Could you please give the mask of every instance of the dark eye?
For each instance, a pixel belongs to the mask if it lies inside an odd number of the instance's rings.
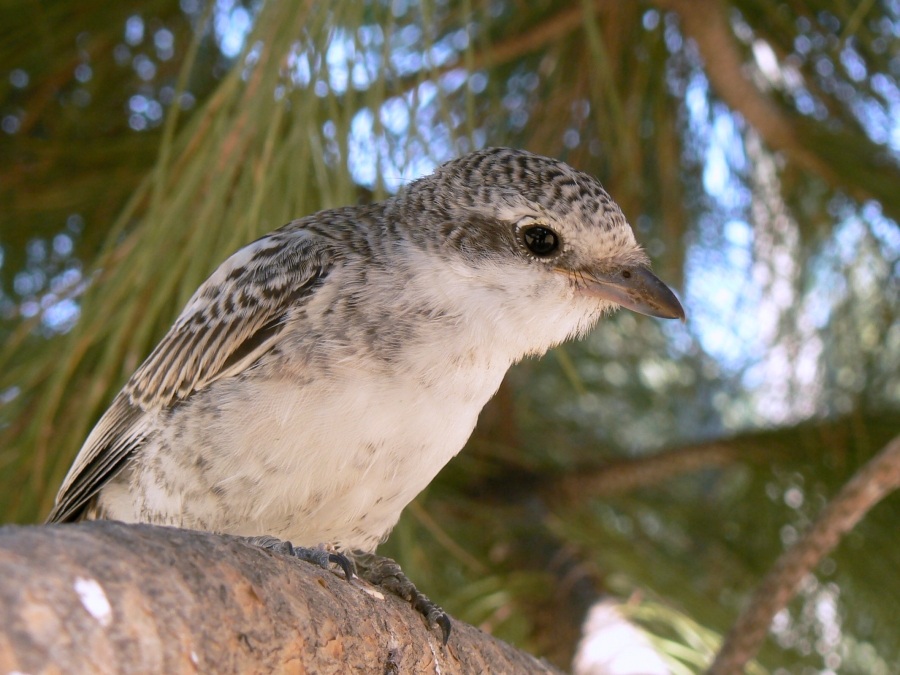
[[[522,230],[522,236],[525,246],[534,254],[542,257],[547,256],[555,252],[559,247],[559,237],[554,231],[542,226],[531,226]]]

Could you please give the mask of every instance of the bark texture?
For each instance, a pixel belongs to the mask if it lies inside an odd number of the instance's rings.
[[[359,580],[348,583],[342,577],[309,564],[273,554],[228,537],[171,528],[103,522],[68,525],[0,528],[0,672],[49,673],[346,673],[552,673],[554,668],[468,625],[455,621],[448,646],[442,647],[440,630],[426,626],[423,618],[399,598],[388,596]]]

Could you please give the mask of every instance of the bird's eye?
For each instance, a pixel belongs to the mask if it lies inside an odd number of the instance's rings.
[[[527,249],[537,256],[542,257],[548,256],[558,250],[560,241],[558,235],[551,229],[541,226],[531,226],[522,230],[522,239]]]

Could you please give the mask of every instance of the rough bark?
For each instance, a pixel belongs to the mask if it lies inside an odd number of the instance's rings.
[[[358,579],[349,584],[340,576],[305,563],[261,550],[233,538],[171,528],[103,522],[68,525],[0,528],[0,671],[36,673],[176,673],[185,672],[314,673],[552,673],[553,667],[457,620],[447,647],[442,647],[440,631],[426,626],[422,617],[400,599],[382,594]]]

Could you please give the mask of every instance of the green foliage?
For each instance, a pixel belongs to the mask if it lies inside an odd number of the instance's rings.
[[[49,509],[57,487],[93,422],[170,324],[199,283],[231,252],[261,234],[318,209],[380,198],[450,156],[480,145],[513,145],[556,156],[600,177],[625,211],[663,278],[682,288],[690,321],[682,327],[622,313],[607,320],[585,341],[514,369],[468,447],[410,509],[386,545],[422,587],[454,614],[567,665],[586,607],[603,593],[636,598],[631,617],[651,631],[682,672],[700,669],[757,580],[848,477],[899,430],[900,272],[897,47],[899,16],[891,4],[734,2],[727,7],[733,41],[752,80],[777,116],[795,131],[790,148],[767,147],[740,111],[726,108],[677,15],[665,10],[680,3],[490,2],[175,3],[173,2],[0,3],[0,202],[0,512],[8,521],[35,522]],[[848,672],[887,672],[900,664],[894,610],[900,599],[893,531],[899,507],[896,496],[876,508],[821,567],[778,623],[758,668],[783,666],[797,672],[843,663]],[[568,481],[625,467],[629,488],[571,495]]]

